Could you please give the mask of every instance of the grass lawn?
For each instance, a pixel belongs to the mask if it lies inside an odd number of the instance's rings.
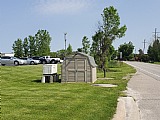
[[[154,64],[159,64],[160,66],[160,62],[154,62]]]
[[[120,66],[108,69],[110,70],[107,73],[107,77],[114,79],[110,80],[97,80],[96,83],[110,83],[119,85],[117,88],[104,88],[100,87],[92,86],[88,83],[46,83],[44,84],[40,82],[42,75],[42,65],[26,66],[0,66],[1,93],[1,120],[111,120],[116,110],[118,96],[122,95],[121,91],[125,90],[128,80],[122,78],[130,73],[134,73],[136,71],[129,66],[125,64],[121,64]],[[102,72],[98,72],[97,75],[100,79],[103,76]]]

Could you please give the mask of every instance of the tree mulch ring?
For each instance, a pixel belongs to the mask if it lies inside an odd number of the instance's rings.
[[[92,86],[105,87],[117,87],[117,85],[109,84],[92,84]]]

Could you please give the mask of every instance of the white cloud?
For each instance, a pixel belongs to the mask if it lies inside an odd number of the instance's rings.
[[[76,13],[80,11],[84,10],[88,8],[92,2],[92,0],[38,0],[35,6],[35,10],[39,13],[42,14],[57,14],[72,13]]]

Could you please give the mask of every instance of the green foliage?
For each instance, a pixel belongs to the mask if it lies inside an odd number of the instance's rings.
[[[65,50],[63,49],[59,50],[57,52],[57,57],[62,58],[60,59],[64,60],[65,54]]]
[[[23,47],[22,40],[21,39],[17,39],[14,43],[12,47],[12,48],[14,51],[15,57],[22,57],[23,55]]]
[[[73,50],[72,49],[72,48],[71,44],[69,44],[66,51],[66,55],[71,55]]]
[[[82,53],[89,54],[90,52],[90,42],[86,36],[84,36],[82,40],[82,48],[78,48],[77,51],[80,52],[84,52]]]
[[[57,52],[50,52],[49,56],[53,57],[57,57]]]
[[[37,46],[38,47],[34,36],[29,35],[28,39],[29,43],[29,56],[37,56],[37,48],[38,50]]]
[[[111,60],[112,61],[109,61],[107,66],[109,67],[107,68],[119,68],[120,67],[122,63],[115,60]]]
[[[135,60],[136,60],[144,62],[149,62],[149,57],[146,53],[145,55],[144,52],[143,53],[142,49],[137,50],[139,51],[139,54],[134,56],[136,57]]]
[[[122,59],[125,60],[129,60],[133,58],[134,57],[133,54],[134,47],[132,42],[128,42],[130,43],[125,43],[121,45],[120,46],[118,49],[119,52],[122,52]]]
[[[37,45],[36,45],[38,49],[37,48],[37,53],[39,56],[43,56],[51,54],[50,53],[50,48],[51,38],[48,31],[44,30],[37,30],[39,31],[35,34],[35,38]]]
[[[77,50],[78,52],[82,52],[82,48],[78,48]]]
[[[152,45],[149,45],[148,49],[148,53],[150,61],[156,62],[160,62],[160,41],[158,39],[154,41]]]
[[[65,54],[67,56],[72,54],[73,51],[72,48],[71,44],[69,44],[65,52],[65,49],[58,50],[56,53],[56,57],[60,58],[60,59],[64,60]]]
[[[28,38],[26,37],[23,42],[23,47],[24,51],[23,56],[27,57],[29,54],[29,44],[28,46],[29,42],[28,44]]]
[[[118,14],[117,9],[116,9],[112,6],[109,7],[108,8],[106,7],[103,11],[102,17],[103,21],[103,25],[99,24],[99,26],[98,30],[93,37],[92,36],[93,41],[91,49],[91,55],[96,59],[96,63],[98,63],[99,68],[101,68],[104,72],[104,76],[105,78],[106,64],[106,57],[110,57],[113,52],[109,52],[112,51],[111,48],[112,43],[116,38],[120,38],[124,36],[127,29],[125,25],[121,27],[119,27],[120,25],[120,18]],[[109,58],[108,60],[110,60]]]
[[[34,35],[36,36],[33,36],[29,35],[28,38],[26,37],[23,42],[21,39],[18,39],[18,40],[14,42],[13,47],[14,52],[17,57],[19,57],[26,56],[24,57],[31,56],[40,56],[49,55],[50,53],[50,48],[51,38],[48,31],[44,30],[38,30],[38,32]]]
[[[84,36],[82,40],[82,44],[83,48],[82,46],[82,52],[86,53],[87,55],[89,53],[90,47],[90,42],[86,36]]]

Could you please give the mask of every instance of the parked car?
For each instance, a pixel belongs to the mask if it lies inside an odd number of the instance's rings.
[[[18,65],[22,65],[27,64],[26,60],[23,60],[15,57],[9,56],[2,56],[1,59],[1,64],[2,66],[9,65],[13,65],[17,66]]]
[[[43,64],[53,64],[62,63],[64,61],[59,58],[53,58],[49,56],[40,56],[42,57],[35,56],[30,57],[35,60],[40,60],[40,63]]]
[[[40,57],[41,62],[44,64],[55,64],[60,63],[60,58],[53,58],[49,56],[42,56],[44,57]]]
[[[35,60],[31,58],[22,58],[20,59],[26,60],[27,64],[32,65],[36,65],[40,63],[40,60]]]

